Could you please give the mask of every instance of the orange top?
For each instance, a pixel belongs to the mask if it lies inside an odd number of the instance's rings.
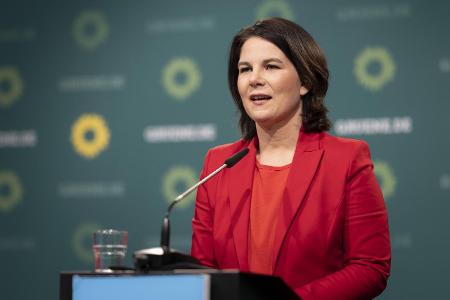
[[[249,270],[256,273],[269,274],[273,274],[273,262],[275,230],[277,221],[276,219],[282,199],[291,164],[278,167],[262,165],[256,160],[251,201],[249,236]]]

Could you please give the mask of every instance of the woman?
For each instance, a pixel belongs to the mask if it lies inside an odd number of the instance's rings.
[[[211,149],[207,154],[201,178],[221,165],[224,160],[245,147],[249,147],[249,154],[233,167],[225,170],[198,189],[193,227],[192,253],[202,264],[216,268],[246,271],[279,276],[303,299],[372,299],[384,290],[390,270],[390,244],[386,209],[382,195],[374,174],[368,146],[362,141],[334,137],[326,133],[330,126],[324,101],[328,85],[328,70],[323,53],[312,37],[296,23],[279,18],[272,18],[243,29],[233,38],[229,59],[229,87],[241,115],[240,124],[243,138],[236,142]]]

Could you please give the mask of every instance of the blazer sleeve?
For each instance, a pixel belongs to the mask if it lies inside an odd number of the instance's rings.
[[[213,211],[210,204],[208,193],[206,188],[207,184],[205,184],[199,187],[197,191],[194,216],[192,222],[192,238],[191,255],[200,261],[200,263],[206,266],[215,268],[217,265],[214,258],[213,235]],[[210,152],[208,152],[206,156],[204,165],[199,178],[203,178],[208,175],[208,166],[210,158]]]
[[[340,270],[296,289],[297,293],[304,299],[371,299],[377,296],[385,289],[390,271],[391,253],[387,214],[382,194],[374,174],[368,145],[364,142],[359,142],[354,153],[353,158],[348,170],[344,202],[345,208],[345,218],[343,235],[345,256],[344,267]]]

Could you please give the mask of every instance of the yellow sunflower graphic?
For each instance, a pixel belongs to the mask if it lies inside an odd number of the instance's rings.
[[[396,187],[397,183],[397,180],[392,168],[391,167],[387,162],[383,161],[374,161],[374,172],[377,177],[380,181],[380,185],[384,196],[386,199],[392,197],[395,192]]]
[[[109,32],[109,28],[108,23],[105,17],[101,12],[97,11],[85,11],[80,14],[75,20],[73,26],[73,34],[76,42],[83,48],[87,50],[92,50],[96,49],[99,45],[105,41],[108,36]]]
[[[265,18],[278,16],[290,20],[294,20],[293,11],[287,2],[283,0],[266,0],[264,3],[257,7],[256,12],[256,19],[259,20],[265,19]]]
[[[172,59],[164,68],[162,74],[162,83],[165,89],[169,95],[173,97],[177,100],[183,100],[190,96],[194,92],[199,88],[201,84],[202,78],[201,74],[196,64],[191,58],[181,57]],[[184,77],[184,80],[182,82],[178,82],[177,77],[180,76]]]
[[[76,152],[87,159],[92,159],[94,158],[107,148],[110,138],[110,132],[107,124],[103,117],[97,114],[82,114],[73,125],[72,128],[71,140]],[[89,134],[91,134],[91,138],[87,138]]]
[[[80,261],[87,263],[91,263],[95,260],[93,258],[92,243],[93,232],[101,228],[101,226],[97,224],[91,223],[83,223],[76,228],[73,234],[72,239],[72,247],[74,252]]]
[[[18,176],[12,171],[5,170],[0,172],[0,191],[4,191],[0,195],[0,212],[9,212],[22,200],[23,192],[22,185]]]
[[[23,91],[23,82],[19,72],[16,67],[11,67],[5,66],[7,67],[0,67],[0,104],[0,108],[5,108],[10,106],[22,95]],[[4,83],[8,88],[4,89],[1,87]]]
[[[372,91],[378,91],[385,86],[386,83],[393,80],[395,75],[396,67],[392,58],[387,49],[380,47],[369,47],[365,49],[356,57],[354,65],[354,73],[359,83],[364,87]],[[380,68],[379,72],[373,73],[369,72],[369,66],[374,63],[379,64]]]
[[[191,167],[187,166],[174,166],[167,171],[163,178],[162,187],[162,191],[165,198],[170,203],[181,193],[188,188],[193,185],[197,182],[197,176],[195,171]],[[191,193],[188,197],[178,204],[179,206],[184,207],[188,206],[195,198],[195,193]]]

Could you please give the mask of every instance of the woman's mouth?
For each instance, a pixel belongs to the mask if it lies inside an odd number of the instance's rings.
[[[264,101],[272,99],[273,98],[269,95],[265,94],[254,94],[256,95],[251,95],[250,98],[251,101]]]

